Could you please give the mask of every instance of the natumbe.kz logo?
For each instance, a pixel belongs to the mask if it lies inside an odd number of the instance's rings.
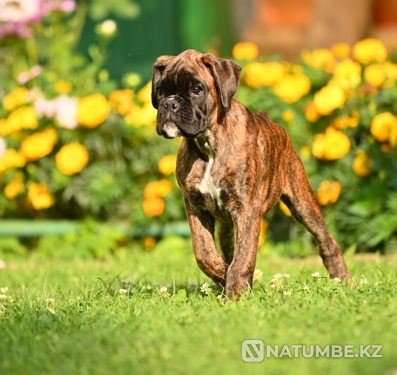
[[[383,345],[361,345],[357,346],[351,345],[327,345],[323,346],[317,345],[265,345],[262,340],[246,340],[242,342],[242,358],[244,362],[261,362],[266,358],[286,358],[284,357],[295,358],[301,357],[308,358],[317,358],[321,357],[332,358],[382,358],[382,354],[380,354]]]

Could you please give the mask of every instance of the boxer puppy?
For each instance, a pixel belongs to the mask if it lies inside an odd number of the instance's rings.
[[[233,97],[238,89],[241,69],[236,63],[192,50],[188,50],[177,56],[160,56],[153,66],[152,93],[152,104],[158,110],[157,121],[157,133],[166,138],[184,137],[177,155],[176,177],[183,194],[186,212],[191,230],[194,252],[199,268],[219,286],[224,287],[226,296],[238,300],[243,292],[252,286],[262,216],[266,215],[280,199],[287,205],[295,219],[306,227],[318,243],[321,257],[331,277],[351,280],[339,246],[327,230],[321,208],[310,185],[302,163],[292,146],[288,135],[282,127],[272,122],[265,112],[253,113]],[[217,252],[214,238],[215,220],[218,220],[218,235],[223,257]]]

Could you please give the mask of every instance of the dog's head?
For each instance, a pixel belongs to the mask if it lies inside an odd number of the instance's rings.
[[[241,68],[232,61],[221,59],[211,54],[202,54],[193,50],[188,50],[177,56],[160,56],[153,66],[152,91],[152,104],[158,110],[157,121],[157,133],[167,138],[172,138],[183,136],[190,138],[201,137],[205,132],[216,120],[219,116],[229,111],[231,106],[231,100],[238,88]]]

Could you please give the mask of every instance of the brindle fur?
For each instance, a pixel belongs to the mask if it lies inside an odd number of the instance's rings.
[[[210,54],[204,55],[190,49],[176,57],[160,57],[154,66],[153,83],[153,105],[159,109],[157,131],[161,135],[164,124],[168,121],[174,121],[184,136],[177,158],[176,176],[184,197],[185,207],[192,235],[193,248],[199,268],[219,286],[224,287],[228,298],[239,299],[243,291],[252,286],[261,220],[280,199],[288,206],[294,218],[305,226],[319,244],[320,254],[331,277],[351,280],[339,246],[327,230],[321,208],[309,183],[302,163],[292,146],[288,135],[282,127],[272,122],[265,112],[253,113],[238,101],[232,98],[238,87],[239,67],[231,61],[219,59]],[[202,101],[188,96],[192,86],[186,83],[194,78],[204,81],[208,88]],[[164,105],[170,98],[177,101],[189,116],[190,125],[182,124],[182,114],[166,112]],[[219,198],[209,191],[204,193],[199,189],[212,155],[213,159],[209,173],[212,184],[219,193]],[[223,257],[218,253],[214,239],[215,221],[218,220],[218,235]],[[159,83],[164,91],[168,90],[160,101],[156,94]],[[201,114],[200,124],[195,127],[195,110]],[[176,83],[177,79],[185,81],[180,86]]]

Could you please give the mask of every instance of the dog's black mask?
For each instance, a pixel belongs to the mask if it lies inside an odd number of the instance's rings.
[[[232,61],[220,59],[210,54],[204,55],[193,50],[188,50],[178,56],[161,56],[153,66],[152,93],[152,104],[158,111],[156,132],[166,138],[172,138],[182,136],[190,138],[202,137],[210,124],[210,116],[216,108],[214,107],[220,104],[224,112],[229,111],[231,104],[231,99],[237,90],[239,82],[240,67]]]

